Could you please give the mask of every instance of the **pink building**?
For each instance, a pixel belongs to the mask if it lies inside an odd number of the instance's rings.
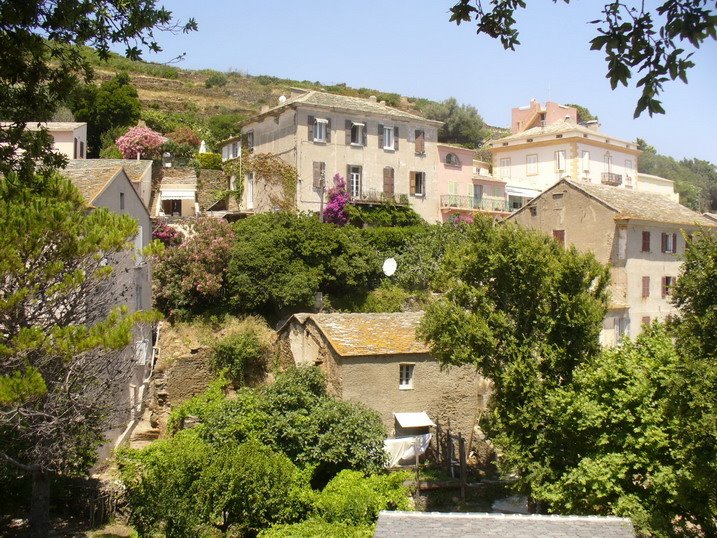
[[[489,164],[475,160],[476,154],[475,150],[448,144],[438,143],[439,162],[437,176],[437,190],[439,194],[440,206],[440,220],[444,222],[457,217],[470,217],[479,212],[485,213],[498,217],[506,216],[509,212],[506,204],[505,191],[505,181],[494,178],[490,175]]]
[[[566,119],[566,117],[574,123],[577,123],[577,110],[576,108],[548,101],[544,106],[534,99],[531,99],[529,106],[513,108],[511,112],[511,134],[517,134],[534,127],[545,127]]]

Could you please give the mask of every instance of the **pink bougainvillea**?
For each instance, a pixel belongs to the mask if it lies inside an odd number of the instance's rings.
[[[149,159],[158,157],[161,146],[166,142],[166,138],[159,133],[149,128],[137,126],[130,129],[122,136],[116,140],[116,144],[125,159],[135,159],[138,155],[142,158]]]
[[[334,186],[330,188],[327,194],[328,198],[328,202],[324,210],[324,222],[333,223],[339,225],[345,225],[348,221],[348,216],[346,210],[346,206],[349,201],[349,196],[346,190],[346,180],[337,172],[333,178]]]
[[[184,237],[181,231],[163,222],[157,223],[152,232],[152,239],[159,239],[166,247],[172,247],[181,244]]]

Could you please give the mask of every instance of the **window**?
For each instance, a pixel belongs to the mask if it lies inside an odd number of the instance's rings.
[[[249,152],[253,152],[254,146],[254,135],[253,131],[251,131],[246,134],[247,146]]]
[[[239,154],[239,150],[240,146],[238,141],[236,141],[232,143],[231,150],[231,158],[237,158]]]
[[[383,191],[386,195],[393,196],[394,192],[394,169],[391,167],[385,167],[383,170]]]
[[[603,171],[607,173],[611,173],[612,171],[612,157],[611,155],[608,151],[604,156],[604,167]]]
[[[648,276],[643,276],[642,279],[642,298],[646,298],[650,296],[650,277]]]
[[[590,152],[588,151],[582,151],[582,169],[586,176],[589,175],[590,169]]]
[[[565,245],[565,231],[566,230],[563,229],[559,230],[553,230],[552,234],[554,239],[562,246],[564,247]]]
[[[533,205],[529,207],[530,215],[533,216],[537,216],[538,212],[538,210],[537,206]]]
[[[664,253],[676,253],[677,237],[676,233],[671,234],[665,233],[661,233],[661,251]]]
[[[228,160],[230,157],[230,146],[228,145],[222,147],[222,160]]]
[[[80,158],[84,159],[85,157],[85,145],[84,141],[80,141],[80,148],[79,152]]]
[[[644,252],[650,252],[651,234],[651,232],[647,231],[643,231],[642,234],[642,246],[641,251]]]
[[[510,158],[504,158],[500,159],[500,168],[501,178],[510,178],[510,174],[511,160]]]
[[[461,162],[457,155],[454,153],[448,153],[445,158],[445,162],[447,165],[454,166],[461,166]]]
[[[413,384],[414,364],[399,364],[399,389],[406,390],[413,388]]]
[[[629,336],[629,318],[625,317],[615,318],[615,337],[617,343],[620,339],[625,336]]]
[[[314,136],[313,140],[316,142],[326,142],[326,134],[327,120],[318,118],[315,120],[314,131]]]
[[[415,130],[415,153],[421,155],[425,154],[425,132],[422,130]]]
[[[246,174],[247,190],[246,205],[247,209],[254,209],[254,172],[250,172]]]
[[[410,194],[419,197],[425,196],[425,172],[410,172]]]
[[[351,122],[350,133],[350,145],[364,146],[366,144],[365,129],[366,127],[364,123]]]
[[[325,162],[313,162],[313,188],[320,189],[325,187]]]
[[[536,154],[526,155],[526,171],[527,175],[534,175],[538,174],[538,155]]]
[[[348,185],[349,189],[349,193],[352,198],[356,198],[360,197],[361,193],[361,175],[362,170],[360,166],[356,166],[348,165],[348,171],[349,183]]]
[[[119,200],[120,210],[124,210],[125,208],[125,195],[122,191],[119,196]]]
[[[625,185],[628,186],[632,186],[632,182],[633,170],[632,161],[630,160],[626,160],[625,163]]]
[[[76,138],[74,138],[74,142],[73,159],[77,159],[78,157],[78,139]]]
[[[387,150],[398,150],[399,128],[397,127],[386,126],[379,124],[378,127],[378,147]]]
[[[566,154],[565,150],[555,151],[555,172],[564,172],[566,169]]]
[[[662,298],[668,298],[671,294],[671,289],[674,285],[676,281],[675,277],[668,276],[664,276],[662,279]]]

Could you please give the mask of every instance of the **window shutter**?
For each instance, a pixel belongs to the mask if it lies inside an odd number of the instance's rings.
[[[399,148],[399,127],[395,125],[394,130],[394,150],[398,150]]]
[[[394,195],[394,169],[390,167],[385,167],[383,171],[383,193],[388,194]]]
[[[384,145],[384,127],[381,123],[378,126],[378,147],[383,149]]]
[[[346,146],[351,144],[351,139],[352,123],[350,120],[346,120],[345,123],[345,142]]]
[[[367,146],[367,139],[368,141],[367,134],[367,122],[363,125],[362,129],[363,145],[366,146]]]
[[[643,231],[642,234],[642,252],[650,252],[651,233],[648,231]]]
[[[662,298],[666,298],[668,293],[667,292],[667,277],[662,276]]]
[[[649,297],[650,293],[650,277],[648,276],[643,276],[642,279],[642,297],[645,298]]]
[[[347,165],[347,172],[345,178],[347,189],[348,192],[350,196],[352,196],[351,177],[351,165]]]
[[[643,316],[642,319],[642,325],[648,325],[651,323],[651,319],[650,316]]]
[[[327,117],[326,130],[325,141],[328,143],[332,142],[331,141],[331,119]]]
[[[416,192],[416,172],[411,171],[413,172],[410,172],[410,194],[415,196]]]
[[[315,117],[309,114],[308,119],[308,140],[313,142],[314,138],[314,133]]]
[[[673,253],[677,253],[677,234],[675,233],[673,233],[672,240],[672,251]]]
[[[415,130],[415,153],[420,154],[425,153],[425,134],[423,130]]]
[[[321,162],[313,161],[313,188],[320,188],[321,184]]]
[[[668,234],[662,232],[661,237],[661,252],[663,253],[667,252],[667,242]]]
[[[562,246],[566,245],[565,244],[565,231],[564,229],[562,230],[553,230],[553,238]]]

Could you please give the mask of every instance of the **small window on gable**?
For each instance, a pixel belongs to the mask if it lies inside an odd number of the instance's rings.
[[[120,210],[124,210],[125,208],[125,195],[122,191],[119,196],[119,200]]]
[[[404,390],[409,390],[413,388],[413,384],[414,364],[399,364],[399,389]]]
[[[538,212],[538,210],[537,206],[533,205],[531,206],[529,206],[530,215],[533,216],[537,216]]]
[[[457,155],[454,153],[448,153],[445,158],[445,163],[452,166],[460,166],[461,162]]]

